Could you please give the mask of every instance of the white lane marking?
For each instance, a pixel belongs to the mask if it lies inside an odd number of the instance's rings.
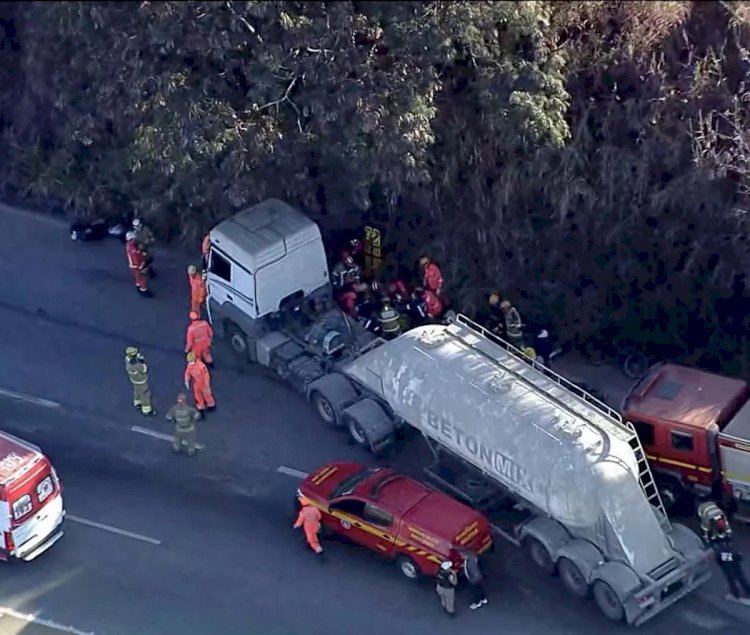
[[[24,614],[10,608],[0,607],[0,618],[5,616],[62,632],[69,633],[73,635],[96,635],[92,632],[85,632],[72,627],[59,624],[51,620],[43,619],[30,614]]]
[[[171,442],[175,441],[174,440],[174,436],[163,433],[158,432],[145,428],[138,426],[131,426],[131,431],[146,435],[155,438]],[[200,450],[205,449],[205,445],[201,443],[196,443],[196,448]]]
[[[151,537],[120,529],[116,527],[93,521],[69,514],[66,514],[66,519],[73,522],[99,529],[154,545],[161,545],[162,541]]]
[[[13,399],[37,405],[48,408],[60,408],[62,404],[49,400],[35,397],[21,393],[6,389],[0,388],[0,395]]]
[[[302,479],[306,478],[309,474],[308,472],[305,472],[284,466],[277,467],[277,472],[293,477]]]

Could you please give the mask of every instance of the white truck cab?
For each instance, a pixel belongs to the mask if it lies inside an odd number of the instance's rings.
[[[210,231],[210,246],[207,277],[209,319],[219,335],[228,337],[235,353],[256,362],[253,341],[267,330],[268,319],[304,301],[327,303],[331,296],[329,273],[324,245],[318,225],[302,213],[281,200],[270,199],[240,212],[219,224]]]

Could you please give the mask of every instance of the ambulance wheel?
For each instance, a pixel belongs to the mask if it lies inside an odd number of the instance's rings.
[[[593,594],[597,605],[602,613],[610,620],[616,622],[621,622],[626,614],[623,606],[617,595],[610,585],[601,580],[597,580],[593,586]]]
[[[411,557],[404,555],[402,555],[397,558],[397,565],[402,574],[407,578],[411,580],[417,580],[421,577],[422,573],[419,567]]]

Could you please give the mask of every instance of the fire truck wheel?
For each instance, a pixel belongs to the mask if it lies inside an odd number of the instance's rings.
[[[547,573],[552,574],[555,568],[555,564],[546,548],[541,542],[534,538],[527,538],[525,541],[526,550],[534,564]]]
[[[617,595],[609,584],[601,580],[597,580],[593,586],[593,594],[597,605],[602,613],[609,619],[615,622],[619,622],[623,620],[625,613],[624,608]]]
[[[565,588],[575,597],[584,598],[588,596],[589,592],[589,587],[587,582],[579,567],[572,561],[564,557],[558,561],[558,570],[560,578]]]
[[[413,559],[406,555],[402,555],[397,558],[398,568],[405,577],[411,580],[415,580],[419,579],[422,573],[419,567]]]

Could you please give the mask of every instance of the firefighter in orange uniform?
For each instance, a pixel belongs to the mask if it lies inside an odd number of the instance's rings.
[[[191,311],[189,315],[191,322],[187,329],[186,338],[186,344],[185,353],[193,352],[198,360],[202,361],[209,367],[213,367],[213,361],[210,348],[212,343],[213,333],[212,328],[208,322],[200,318],[198,313]]]
[[[423,281],[422,285],[424,289],[430,291],[439,297],[442,296],[443,290],[443,277],[439,267],[427,256],[422,256],[419,261],[420,266],[423,271]]]
[[[186,389],[190,390],[190,383],[192,382],[193,393],[197,410],[203,416],[206,409],[214,410],[216,406],[214,398],[212,394],[210,382],[210,376],[207,366],[201,361],[196,359],[196,355],[192,351],[187,354],[187,364],[184,375],[184,381]]]
[[[444,307],[442,302],[438,295],[429,289],[424,289],[421,294],[421,299],[424,311],[428,320],[431,321],[438,321],[441,317],[443,313]]]
[[[126,252],[128,260],[128,264],[134,279],[137,288],[141,295],[147,297],[152,297],[152,294],[148,288],[148,279],[147,274],[148,270],[146,254],[142,251],[138,245],[135,232],[129,231],[126,235]]]
[[[311,549],[317,554],[322,554],[323,550],[320,544],[318,535],[321,528],[321,513],[317,508],[311,505],[309,500],[305,496],[300,496],[299,501],[302,507],[296,521],[293,526],[295,529],[303,527],[307,542]]]
[[[196,313],[201,314],[202,308],[205,303],[207,296],[207,292],[204,280],[202,275],[194,265],[189,265],[187,269],[188,277],[191,290],[191,311]]]
[[[203,269],[205,272],[208,268],[208,260],[210,248],[210,233],[208,233],[202,238],[201,249]]]

